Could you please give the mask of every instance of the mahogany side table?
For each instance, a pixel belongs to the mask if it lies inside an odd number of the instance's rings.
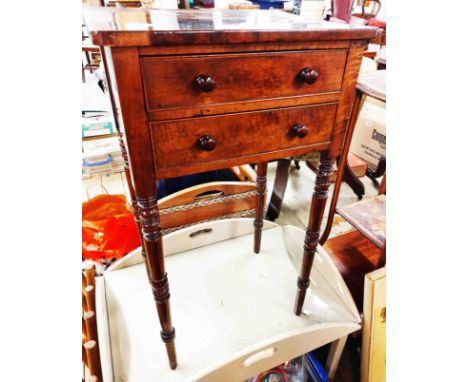
[[[165,269],[155,180],[250,163],[258,164],[254,252],[259,253],[268,161],[314,151],[321,151],[321,162],[314,190],[294,311],[297,316],[301,313],[319,237],[319,231],[327,196],[332,163],[341,152],[345,133],[355,95],[354,91],[362,56],[370,39],[376,35],[376,28],[306,21],[301,17],[278,11],[239,10],[162,10],[115,8],[86,8],[83,14],[93,42],[101,47],[117,126],[121,135],[121,145],[135,216],[141,231],[142,248],[162,330],[160,335],[166,346],[171,369],[176,369],[175,332],[171,319],[168,278]]]

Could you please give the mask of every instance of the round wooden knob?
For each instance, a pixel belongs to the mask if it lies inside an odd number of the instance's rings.
[[[204,92],[209,92],[213,90],[216,84],[215,80],[210,76],[208,75],[202,74],[198,76],[197,76],[194,81],[197,88],[203,91]]]
[[[300,138],[303,138],[308,135],[309,130],[307,126],[305,125],[299,124],[295,124],[292,129],[292,133],[296,136]]]
[[[317,79],[319,75],[319,73],[317,70],[309,68],[303,68],[299,74],[299,78],[304,82],[308,84],[310,84],[314,83]]]
[[[208,135],[204,135],[200,137],[197,142],[199,148],[205,151],[212,151],[216,146],[216,142],[213,138]]]

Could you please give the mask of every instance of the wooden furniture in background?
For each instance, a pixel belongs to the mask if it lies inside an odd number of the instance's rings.
[[[378,195],[378,196],[355,203],[338,208],[337,208],[336,212],[352,225],[379,248],[383,249],[385,241],[386,213],[386,195]]]
[[[86,26],[82,25],[82,52],[84,55],[85,63],[82,57],[82,82],[86,81],[85,71],[88,70],[93,74],[93,71],[98,69],[99,65],[99,61],[100,60],[96,61],[95,56],[100,56],[100,51],[99,47],[94,45],[90,43],[89,37],[85,31],[85,27]]]
[[[328,252],[335,262],[351,292],[358,308],[362,311],[364,283],[365,275],[383,266],[386,261],[386,233],[385,202],[386,180],[385,175],[382,181],[378,196],[346,206],[337,209],[337,205],[341,183],[346,163],[342,162],[339,167],[330,207],[327,224],[321,237],[320,242]],[[349,125],[343,149],[343,156],[348,152],[352,135],[363,100],[367,95],[386,103],[386,92],[385,71],[381,70],[359,77],[356,89],[357,96],[355,100]],[[358,230],[327,240],[332,227],[335,212],[341,216]]]
[[[242,165],[238,166],[234,166],[229,169],[232,171],[239,181],[247,181],[254,182],[256,181],[256,177],[257,175],[254,169],[249,165]]]
[[[143,251],[161,325],[161,337],[166,346],[171,369],[176,369],[175,334],[169,304],[169,285],[165,268],[161,237],[160,216],[156,195],[156,179],[178,176],[255,162],[260,169],[257,179],[257,202],[255,252],[259,248],[266,166],[267,161],[315,151],[321,151],[321,161],[313,195],[294,310],[296,316],[301,314],[314,257],[318,243],[320,226],[326,201],[332,164],[340,154],[353,100],[361,59],[369,40],[375,36],[375,28],[311,23],[294,15],[278,11],[232,11],[222,10],[180,11],[137,9],[96,8],[85,10],[85,19],[94,43],[102,47],[104,63],[111,90],[113,107],[122,137],[123,158],[129,163],[126,172],[135,213],[141,232]]]
[[[363,301],[364,275],[378,269],[381,252],[375,245],[358,231],[351,231],[351,232],[340,235],[328,240],[323,247],[333,260],[344,280],[352,296],[359,311],[362,311]]]
[[[158,201],[159,211],[161,220],[160,225],[163,235],[185,227],[204,222],[227,218],[244,217],[254,217],[257,200],[256,184],[251,182],[210,182],[191,187],[170,195]]]
[[[325,241],[324,247],[333,259],[344,279],[354,299],[359,310],[363,309],[364,282],[366,274],[384,266],[386,262],[386,196],[381,192],[378,196],[341,207],[336,209],[336,213],[341,216],[357,230],[352,231]]]
[[[383,70],[381,69],[385,70],[386,68],[386,59],[384,58],[376,58],[377,66],[378,64],[377,69],[379,70]]]
[[[373,73],[360,76],[356,86],[356,97],[353,106],[351,116],[346,135],[346,138],[343,145],[342,158],[347,156],[351,142],[353,133],[359,114],[361,107],[367,96],[371,97],[383,102],[386,102],[386,70],[380,70]],[[342,179],[348,165],[346,161],[340,161],[339,164],[335,186],[333,192],[329,213],[326,226],[320,238],[320,242],[323,246],[327,239],[331,230],[338,200]]]
[[[368,20],[373,19],[376,17],[380,10],[382,5],[380,1],[381,0],[362,0],[361,11],[360,13],[356,13],[352,15],[358,17],[359,17],[365,20]]]
[[[90,382],[102,382],[102,376],[96,320],[95,286],[95,273],[93,267],[86,267],[82,272],[82,360],[84,364],[89,372],[90,378],[84,378],[87,375],[86,368],[83,377],[83,381]]]
[[[353,7],[355,0],[331,0],[331,15],[327,15],[327,19],[334,22],[351,24],[356,25],[367,25],[374,26],[379,28],[375,36],[368,43],[382,46],[386,45],[386,22],[374,19],[380,10],[381,4],[380,0],[363,0],[360,2],[361,12],[352,14]],[[347,162],[344,168],[343,178],[357,196],[359,200],[363,197],[365,190],[364,184],[356,177],[350,169]],[[379,53],[374,51],[369,51],[364,52],[364,56],[373,59],[378,59],[382,51],[381,48]],[[369,168],[366,175],[374,181],[378,177],[382,175],[379,171],[372,172]],[[385,65],[380,62],[377,69],[385,69]],[[385,166],[385,162],[381,162],[380,167]]]

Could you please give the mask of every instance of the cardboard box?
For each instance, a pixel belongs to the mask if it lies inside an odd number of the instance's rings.
[[[368,98],[361,109],[355,128],[350,148],[350,152],[356,155],[365,161],[372,170],[377,167],[380,157],[386,154],[386,111],[384,103]]]

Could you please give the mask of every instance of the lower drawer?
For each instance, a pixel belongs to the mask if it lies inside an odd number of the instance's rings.
[[[295,148],[307,148],[322,143],[326,144],[330,141],[336,109],[336,104],[326,104],[299,107],[295,107],[209,117],[204,117],[164,122],[156,122],[150,123],[155,164],[158,176],[163,177],[170,175],[175,176],[184,173],[203,171],[210,168],[205,165],[209,162],[216,163],[217,168],[223,161],[228,165],[233,165],[232,159],[238,159],[236,163],[243,163],[242,158],[246,158],[245,163],[249,162],[248,157],[275,152],[280,157],[295,154]],[[181,167],[191,169],[186,171],[169,171]]]

